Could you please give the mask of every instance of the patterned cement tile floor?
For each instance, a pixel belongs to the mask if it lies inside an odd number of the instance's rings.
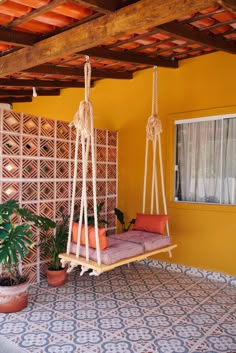
[[[0,314],[0,335],[14,342],[26,352],[41,353],[150,353],[158,352],[163,353],[195,353],[236,352],[236,288],[220,282],[215,282],[200,278],[136,263],[129,267],[125,266],[103,274],[98,277],[91,277],[86,273],[82,278],[77,271],[68,275],[68,281],[65,286],[56,288],[48,287],[45,281],[38,285],[31,286],[28,307],[19,313],[9,314]]]

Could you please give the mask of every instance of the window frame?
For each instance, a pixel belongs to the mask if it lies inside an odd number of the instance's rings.
[[[221,135],[223,140],[223,124],[224,120],[232,119],[236,119],[236,113],[231,113],[229,114],[211,115],[204,117],[198,117],[182,119],[174,119],[174,154],[173,158],[174,164],[174,170],[172,176],[173,184],[173,194],[172,201],[176,204],[186,204],[199,205],[220,207],[236,206],[236,200],[234,204],[228,203],[223,203],[222,198],[222,189],[220,192],[220,202],[210,202],[183,200],[179,200],[177,196],[177,178],[178,173],[177,154],[177,126],[179,125],[199,122],[214,121],[218,120],[222,121],[222,128]],[[221,148],[221,165],[223,162],[223,143],[221,143],[222,147]],[[221,176],[221,186],[222,184],[222,174]],[[236,176],[235,179],[236,181]]]

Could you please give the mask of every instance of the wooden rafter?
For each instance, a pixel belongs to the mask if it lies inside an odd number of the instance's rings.
[[[32,96],[32,90],[19,90],[7,89],[9,90],[4,89],[0,89],[0,96]],[[60,94],[60,89],[54,89],[52,90],[37,90],[37,95],[40,96],[59,96]]]
[[[204,14],[200,13],[190,18],[185,18],[185,19],[180,21],[181,24],[188,24],[192,22],[199,21],[199,20],[207,18],[217,14],[221,13],[225,11],[224,8],[220,8],[216,10],[215,10],[205,13]]]
[[[236,13],[236,1],[234,0],[219,0],[219,3],[225,8],[231,11],[232,12]]]
[[[205,46],[201,46],[197,48],[191,48],[193,49],[188,48],[180,53],[178,54],[182,55],[186,55],[185,58],[185,59],[193,57],[191,55],[191,53],[197,52],[201,52],[198,54],[201,55],[201,56],[207,54],[215,52],[216,51],[212,49],[212,51],[208,52],[210,51],[203,51],[207,48]],[[170,57],[172,57],[172,53],[171,55],[167,56],[167,58]]]
[[[236,28],[232,28],[231,26],[231,29],[230,29],[225,32],[224,32],[223,36],[224,34],[224,37],[230,34],[236,33]],[[223,34],[219,33],[214,34],[218,37],[219,37]]]
[[[85,87],[83,82],[71,81],[47,80],[32,79],[32,80],[28,79],[2,78],[0,78],[0,86],[11,87],[39,87],[44,88],[48,87],[63,88],[81,88]],[[91,82],[91,87],[93,87],[95,83]]]
[[[48,65],[42,65],[35,67],[25,70],[25,72],[29,72],[46,74],[51,75],[56,74],[54,75],[71,76],[84,76],[84,69],[82,68],[77,68],[67,67]],[[108,78],[127,79],[132,79],[132,73],[128,72],[119,72],[108,70],[93,69],[92,72],[92,77],[101,78]]]
[[[143,64],[151,66],[159,66],[164,67],[177,68],[179,64],[175,61],[166,59],[148,57],[144,55],[140,55],[127,52],[123,52],[119,51],[109,50],[101,48],[92,48],[80,53],[82,54],[86,54],[90,56],[95,57],[106,59],[114,60],[124,62],[128,62],[132,63]]]
[[[55,59],[94,47],[98,46],[110,40],[118,39],[122,36],[144,30],[173,20],[206,8],[215,5],[215,0],[167,0],[164,2],[161,0],[140,0],[140,1],[128,6],[108,15],[98,18],[91,22],[86,23],[77,28],[73,28],[67,31],[37,43],[31,48],[24,48],[19,50],[13,54],[6,55],[4,58],[0,58],[0,76],[10,74],[15,72],[25,70],[30,67],[48,62]]]
[[[160,44],[164,45],[162,44],[170,43],[173,39],[174,41],[174,37],[172,37],[169,33],[168,38],[168,39],[161,40],[160,42],[154,42],[149,44],[145,44],[140,46],[136,48],[131,49],[129,52],[136,52],[149,48],[157,47]],[[157,31],[160,33],[160,30]]]
[[[224,26],[227,26],[232,24],[236,24],[236,18],[234,18],[229,20],[228,20],[223,23],[225,24],[223,24],[220,22],[216,23],[212,25],[206,26],[208,27],[199,28],[199,31],[207,31],[217,28]]]
[[[161,31],[167,34],[173,34],[180,38],[184,40],[190,40],[199,44],[203,45],[203,44],[215,49],[231,53],[232,54],[236,54],[236,46],[233,44],[226,42],[226,41],[219,38],[215,38],[195,29],[192,29],[177,22],[174,21],[172,22],[160,25],[159,27]]]
[[[29,33],[17,31],[13,31],[2,28],[0,28],[0,41],[6,43],[18,46],[27,47],[27,46],[31,46],[37,41],[38,37],[36,35]]]
[[[22,96],[24,97],[0,97],[0,103],[7,103],[22,102],[32,102],[32,97],[26,97]]]

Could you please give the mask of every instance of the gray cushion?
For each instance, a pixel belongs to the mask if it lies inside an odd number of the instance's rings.
[[[139,231],[135,230],[136,231],[130,231],[115,235],[109,236],[113,239],[119,239],[127,242],[131,242],[136,244],[140,244],[144,247],[143,251],[146,252],[151,251],[165,247],[171,245],[171,239],[169,236],[156,233],[152,233],[143,231]]]
[[[109,265],[123,259],[135,256],[141,254],[142,254],[144,249],[142,244],[135,243],[124,241],[120,239],[114,239],[110,237],[108,237],[108,248],[104,250],[101,251],[101,260],[102,264]],[[89,258],[92,260],[97,261],[97,256],[96,249],[90,248],[89,249]],[[86,254],[86,250],[85,246],[80,246],[80,255],[84,258]],[[73,243],[71,243],[71,247],[70,249],[71,253],[76,253],[76,248],[77,244]]]

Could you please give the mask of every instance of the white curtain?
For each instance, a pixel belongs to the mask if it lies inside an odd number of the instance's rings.
[[[189,123],[184,123],[177,126],[177,149],[176,149],[178,169],[176,184],[176,196],[178,200],[183,201],[198,202],[221,203],[222,171],[222,120],[211,120],[213,121],[208,121]]]
[[[230,204],[236,204],[236,118],[232,118],[230,119],[225,119],[223,123],[223,164],[222,190],[222,197],[223,203]]]

